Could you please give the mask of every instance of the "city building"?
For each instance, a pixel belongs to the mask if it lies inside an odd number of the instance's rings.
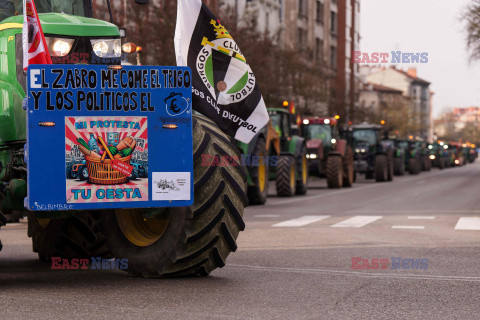
[[[357,121],[363,122],[364,121],[375,121],[372,119],[387,119],[387,115],[385,113],[385,107],[398,105],[398,103],[407,101],[403,95],[402,91],[397,89],[381,85],[366,82],[361,85],[359,96],[359,108],[357,111]]]
[[[432,110],[430,84],[431,83],[418,77],[416,68],[411,68],[405,71],[394,66],[387,68],[382,68],[375,66],[362,66],[360,72],[366,82],[389,87],[402,91],[403,95],[410,98],[411,108],[417,124],[417,130],[416,134],[430,140],[433,138],[432,123]]]
[[[352,57],[352,51],[359,51],[360,35],[360,0],[339,0],[334,2],[338,3],[337,24],[337,47],[332,54],[336,54],[337,58],[335,92],[336,110],[340,115],[345,117],[349,120],[356,120],[355,111],[358,107],[359,91],[361,80],[359,73],[359,65],[354,63]],[[332,29],[334,25],[335,14],[333,10],[331,11],[332,19]]]
[[[354,50],[358,50],[360,38],[359,32],[360,10],[360,0],[284,0],[284,15],[285,23],[284,42],[287,47],[307,52],[311,61],[324,66],[324,72],[329,80],[319,86],[326,86],[328,93],[326,100],[319,102],[315,113],[325,115],[338,114],[349,120],[354,118],[354,110],[358,105],[360,78],[358,74],[358,66],[353,65],[350,53]]]
[[[461,136],[468,139],[472,142],[480,143],[480,107],[471,106],[462,108],[458,107],[453,108],[451,112],[444,113],[434,120],[434,134],[439,137],[455,137],[455,133],[462,132]]]

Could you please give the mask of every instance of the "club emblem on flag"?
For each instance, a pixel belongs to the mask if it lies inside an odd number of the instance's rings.
[[[248,143],[267,124],[269,119],[265,104],[253,72],[239,47],[225,27],[220,22],[200,0],[178,0],[178,11],[175,44],[178,66],[189,66],[193,71],[193,108],[215,121],[224,132],[233,136],[240,141]]]

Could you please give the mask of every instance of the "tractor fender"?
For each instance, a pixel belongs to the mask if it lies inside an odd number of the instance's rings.
[[[297,157],[301,154],[302,147],[305,145],[305,139],[299,136],[293,136],[291,140],[289,141],[288,146],[288,152]]]
[[[259,134],[255,135],[251,142],[247,145],[249,147],[245,150],[247,151],[246,153],[250,155],[252,155],[258,141],[260,137],[265,138],[264,134],[261,131]]]
[[[335,152],[339,153],[342,158],[345,155],[347,144],[346,140],[340,139],[337,143],[336,145]]]

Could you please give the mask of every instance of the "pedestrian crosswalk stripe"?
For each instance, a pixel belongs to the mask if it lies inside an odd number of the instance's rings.
[[[433,216],[408,216],[408,219],[417,220],[433,220],[436,218]]]
[[[425,226],[392,226],[393,229],[423,229],[421,230],[425,229]]]
[[[455,227],[455,230],[480,230],[480,217],[461,217],[458,221]]]
[[[281,222],[274,225],[272,226],[275,227],[299,227],[323,220],[331,217],[332,216],[325,215],[323,216],[303,216],[299,218],[294,219]]]
[[[383,218],[383,216],[356,216],[335,224],[330,227],[347,228],[359,228]]]
[[[280,215],[274,214],[263,214],[261,215],[255,215],[256,218],[275,218],[280,217]]]

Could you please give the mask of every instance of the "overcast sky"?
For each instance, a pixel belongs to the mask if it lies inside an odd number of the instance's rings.
[[[468,59],[462,22],[460,20],[461,12],[469,0],[361,0],[361,34],[362,38],[360,46],[362,52],[389,52],[395,50],[400,50],[404,52],[428,52],[429,62],[425,64],[417,64],[417,75],[422,78],[432,83],[431,90],[435,92],[434,100],[434,114],[437,115],[451,107],[480,106],[480,62],[470,64]],[[405,69],[413,65],[401,65]]]

